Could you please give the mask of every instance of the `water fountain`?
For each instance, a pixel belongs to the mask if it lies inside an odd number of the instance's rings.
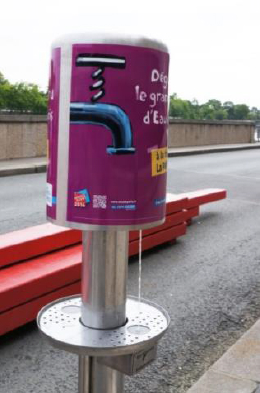
[[[147,300],[126,296],[128,261],[129,231],[154,227],[164,222],[165,216],[167,157],[167,89],[169,56],[166,46],[157,41],[142,38],[90,35],[62,37],[53,44],[50,76],[48,126],[47,218],[55,224],[82,230],[83,243],[82,264],[82,294],[56,300],[45,306],[38,315],[38,327],[49,343],[55,347],[77,354],[79,358],[79,393],[122,393],[124,389],[124,375],[134,375],[155,359],[158,342],[168,328],[169,320],[167,312],[157,305]]]

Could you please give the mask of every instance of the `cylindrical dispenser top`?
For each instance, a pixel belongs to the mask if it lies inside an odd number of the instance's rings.
[[[47,218],[56,224],[86,230],[127,229],[142,229],[158,225],[164,221],[165,212],[167,160],[167,123],[168,71],[169,57],[167,48],[160,42],[142,38],[130,38],[110,36],[85,35],[63,37],[53,44],[51,65],[49,93],[48,131],[47,208]]]

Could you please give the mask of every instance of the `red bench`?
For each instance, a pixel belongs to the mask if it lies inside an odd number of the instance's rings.
[[[82,247],[81,242],[81,231],[67,229],[48,224],[44,224],[0,236],[0,335],[33,320],[43,305],[60,297],[71,295],[80,292],[81,258]],[[186,233],[187,222],[199,214],[199,205],[225,198],[226,194],[225,190],[203,190],[179,195],[167,194],[167,214],[165,224],[143,231],[142,249],[146,250],[163,243],[170,242]],[[139,247],[139,231],[131,231],[129,242],[129,256],[137,254]]]

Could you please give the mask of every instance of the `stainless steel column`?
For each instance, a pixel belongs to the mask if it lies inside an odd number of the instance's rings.
[[[126,321],[125,306],[126,308],[126,292],[129,233],[128,231],[83,231],[82,285],[82,301],[81,320],[84,325],[96,329],[112,329],[123,325]],[[124,376],[120,373],[110,368],[98,363],[97,358],[80,356],[79,359],[79,393],[122,393]]]
[[[86,356],[80,355],[79,358],[79,362],[78,381],[78,389],[79,393],[88,393],[90,388],[90,384],[92,365],[92,358]]]

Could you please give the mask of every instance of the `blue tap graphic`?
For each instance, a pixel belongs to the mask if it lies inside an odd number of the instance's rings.
[[[133,137],[129,118],[125,112],[117,105],[96,102],[99,100],[105,95],[104,85],[105,81],[103,74],[105,67],[121,68],[125,68],[125,58],[105,55],[80,54],[76,60],[76,66],[98,66],[99,68],[91,74],[95,82],[90,87],[91,92],[97,90],[99,91],[93,95],[90,102],[72,102],[70,105],[70,122],[73,124],[85,124],[100,125],[111,131],[113,145],[107,147],[107,154],[131,154],[135,153],[135,149],[133,146]]]

